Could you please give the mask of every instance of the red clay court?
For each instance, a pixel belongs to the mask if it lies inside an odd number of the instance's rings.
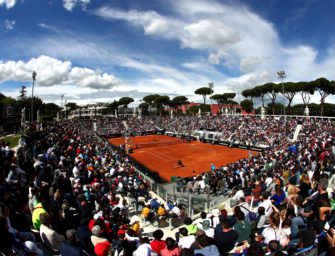
[[[217,167],[223,166],[235,162],[240,159],[249,157],[249,151],[237,148],[230,148],[219,145],[213,145],[206,143],[202,143],[197,141],[193,141],[189,143],[180,143],[180,139],[178,138],[161,135],[147,135],[149,136],[130,137],[133,146],[138,145],[140,148],[135,149],[131,156],[152,170],[157,171],[162,178],[169,181],[171,180],[171,176],[180,176],[185,177],[192,176],[194,171],[198,174],[209,171],[212,163]],[[125,143],[125,138],[113,138],[108,141],[117,146]],[[177,160],[181,160],[185,167],[177,167]],[[252,155],[259,153],[252,151]]]

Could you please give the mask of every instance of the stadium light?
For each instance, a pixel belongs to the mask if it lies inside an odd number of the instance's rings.
[[[33,80],[32,88],[32,92],[31,107],[31,120],[32,124],[34,119],[33,118],[33,98],[34,90],[34,86],[36,79],[37,74],[36,71],[33,71],[32,76],[32,82]]]
[[[285,92],[283,83],[283,79],[286,78],[286,75],[284,71],[279,71],[277,72],[278,78],[281,78],[282,88],[282,92],[284,97],[285,97],[284,94]],[[285,106],[285,104],[283,104],[283,108],[284,118],[286,122]]]
[[[209,88],[212,90],[210,99],[211,101],[211,116],[213,113],[213,107],[212,100],[212,96],[214,85],[214,84],[215,83],[212,82],[208,83]]]

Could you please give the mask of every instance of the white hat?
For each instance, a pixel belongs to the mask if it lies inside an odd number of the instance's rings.
[[[26,241],[24,244],[25,246],[24,250],[27,252],[32,253],[37,253],[39,255],[43,255],[43,251],[38,248],[35,243],[34,243],[30,241]]]
[[[214,209],[213,208],[212,213],[215,217],[218,217],[220,214],[220,210],[218,209]]]
[[[140,220],[138,216],[133,216],[131,219],[129,224],[132,225],[136,222],[139,222]]]
[[[94,215],[93,219],[96,220],[100,219],[102,217],[102,213],[100,212],[95,214]]]

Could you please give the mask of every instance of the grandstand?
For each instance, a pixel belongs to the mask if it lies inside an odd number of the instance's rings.
[[[185,225],[200,230],[210,237],[208,230],[222,227],[222,220],[229,220],[237,239],[247,234],[245,239],[251,242],[254,236],[265,244],[273,238],[266,233],[267,226],[259,220],[270,220],[270,227],[278,234],[290,229],[291,235],[282,235],[278,242],[283,250],[290,250],[296,239],[301,239],[299,229],[306,228],[308,224],[325,229],[334,227],[332,191],[334,187],[335,130],[331,119],[288,117],[284,123],[282,118],[266,117],[265,121],[255,116],[241,117],[171,117],[147,117],[140,121],[134,117],[90,120],[84,123],[79,120],[45,124],[43,130],[36,131],[33,126],[27,129],[26,138],[21,139],[15,152],[5,145],[1,145],[1,167],[3,171],[3,181],[1,188],[2,210],[9,210],[10,230],[3,230],[5,238],[17,237],[17,244],[7,243],[19,252],[23,242],[19,239],[25,235],[48,255],[59,253],[71,243],[68,230],[89,230],[88,240],[95,244],[84,243],[76,246],[93,254],[98,240],[114,246],[127,230],[139,231],[144,236],[152,237],[153,233],[159,226],[164,232],[163,238],[179,236],[179,227]],[[196,172],[167,184],[160,184],[145,167],[136,161],[135,154],[149,155],[155,149],[164,154],[161,149],[175,148],[183,146],[199,145],[224,148],[221,143],[227,143],[231,151],[245,149],[246,155],[221,166],[216,162],[220,156],[212,156],[205,172]],[[129,134],[124,138],[113,138],[124,143],[132,141],[133,145],[147,145],[138,148],[133,154],[128,154],[120,147],[114,147],[107,142],[108,135],[123,137],[127,130]],[[232,253],[239,249],[237,240],[231,243],[229,248],[219,239],[222,230],[216,230],[213,234],[214,243],[221,251],[225,249]],[[34,225],[34,239],[25,231],[32,228],[20,221],[23,213],[31,218]],[[53,225],[48,225],[46,215],[40,220],[33,214],[42,209],[52,217]],[[314,239],[311,246],[320,252],[329,250],[331,246],[323,239],[323,246],[313,245]],[[57,233],[59,241],[47,240],[44,230]],[[251,227],[244,233],[239,233],[239,222]],[[274,222],[275,216],[279,216],[285,224],[285,229]],[[262,214],[261,206],[274,212]],[[308,228],[311,238],[318,230]],[[202,224],[205,219],[209,219],[209,227]],[[192,143],[181,143],[189,137]],[[194,224],[189,224],[188,217],[192,217]],[[96,133],[92,127],[96,122]],[[138,223],[143,230],[136,229]],[[1,244],[1,250],[8,248]],[[190,164],[186,158],[183,163]],[[258,148],[258,153],[251,151]],[[176,156],[181,153],[176,149]],[[142,142],[135,141],[142,138]]]

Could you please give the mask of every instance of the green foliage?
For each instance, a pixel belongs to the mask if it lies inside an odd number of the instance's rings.
[[[56,116],[44,115],[41,116],[40,119],[42,122],[47,121],[53,121],[53,118],[57,116],[57,114],[56,112]]]
[[[119,104],[124,106],[124,108],[128,108],[127,107],[130,103],[134,102],[134,99],[130,97],[123,97],[119,99]]]
[[[228,101],[233,100],[235,98],[236,94],[237,93],[230,92],[232,93],[224,93],[223,95],[227,100]]]
[[[155,101],[154,101],[157,113],[160,113],[158,114],[162,115],[164,111],[164,106],[168,106],[170,102],[170,100],[169,96],[162,96],[158,95],[155,99]]]
[[[321,103],[321,116],[325,115],[324,114],[324,106],[326,97],[327,97],[330,95],[335,94],[335,82],[333,81],[331,82],[325,78],[318,78],[320,79],[316,79],[314,82],[310,82],[314,85],[315,90],[318,91],[321,97],[320,101]]]
[[[61,108],[57,105],[53,103],[43,103],[42,107],[41,114],[45,116],[50,116],[52,121],[52,117],[56,117],[57,116],[57,112],[61,110]]]
[[[242,109],[246,111],[247,113],[251,113],[253,109],[253,102],[250,100],[246,99],[242,101],[241,100],[240,106],[241,104]]]
[[[196,115],[197,114],[199,110],[199,106],[195,105],[191,106],[187,109],[187,114],[191,114]]]
[[[140,108],[142,113],[140,114],[147,116],[145,115],[149,115],[148,108],[149,108],[149,104],[145,102],[143,102],[139,105],[139,109]]]
[[[65,105],[67,108],[69,112],[70,112],[78,108],[78,105],[77,104],[73,102],[70,102]]]
[[[271,113],[272,111],[273,115],[283,115],[283,104],[277,103],[269,103],[266,107],[266,113]]]
[[[174,97],[172,101],[175,106],[178,107],[182,105],[189,104],[188,98],[184,96],[177,96],[175,97]]]
[[[206,103],[206,97],[207,95],[211,95],[213,92],[213,90],[211,88],[207,87],[200,87],[202,88],[198,88],[195,92],[195,94],[202,95],[204,102],[205,105]]]
[[[20,94],[18,98],[19,101],[25,100],[27,97],[27,93],[26,86],[22,85],[21,87]]]
[[[155,94],[153,95],[148,95],[143,98],[143,101],[149,104],[149,105],[153,105],[155,100],[159,95]]]
[[[212,96],[211,95],[211,99],[212,99],[217,102],[217,103],[219,107],[219,113],[220,113],[222,108],[225,103],[226,103],[227,99],[223,94],[216,94]]]
[[[200,104],[200,108],[202,113],[206,112],[210,112],[211,110],[211,106],[207,104]]]
[[[18,145],[18,142],[21,136],[21,135],[17,136],[12,136],[6,137],[3,139],[5,143],[9,143],[8,142],[10,143],[10,147],[12,148]]]
[[[115,101],[111,103],[108,105],[108,109],[113,115],[115,111],[118,111],[118,108],[120,105],[118,101],[114,100]]]

